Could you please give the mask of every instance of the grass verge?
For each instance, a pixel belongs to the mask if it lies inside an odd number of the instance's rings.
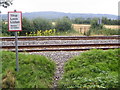
[[[118,83],[118,68],[119,70],[118,63],[119,59],[118,55],[119,55],[118,51],[120,51],[120,49],[110,50],[105,51],[101,50],[98,50],[94,49],[96,50],[91,50],[87,52],[82,53],[82,54],[71,59],[65,64],[64,70],[65,72],[63,76],[62,80],[60,80],[59,85],[60,88],[117,88],[119,84]]]
[[[2,88],[51,88],[52,86],[53,79],[55,68],[55,63],[52,61],[43,56],[37,55],[23,54],[19,54],[19,63],[20,71],[18,72],[15,71],[16,64],[15,64],[16,62],[15,57],[15,53],[6,51],[0,51],[1,54],[2,52],[2,57],[1,55],[2,61]]]

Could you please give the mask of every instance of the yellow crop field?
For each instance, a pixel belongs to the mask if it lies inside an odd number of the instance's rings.
[[[83,33],[89,30],[90,26],[91,25],[83,24],[72,24],[73,29],[81,33]]]
[[[103,25],[107,28],[114,29],[119,29],[120,27],[120,25]]]
[[[91,25],[89,24],[72,24],[73,29],[81,33],[83,33],[89,30]],[[119,29],[120,27],[119,25],[104,25],[105,28],[115,29]]]

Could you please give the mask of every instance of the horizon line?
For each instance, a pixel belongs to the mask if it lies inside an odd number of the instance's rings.
[[[102,13],[83,13],[77,12],[79,13],[75,12],[68,12],[56,11],[33,11],[31,12],[22,12],[25,13],[31,13],[44,12],[53,12],[60,13],[73,14],[98,14],[107,15],[111,15],[120,16],[118,13],[118,15],[114,14],[110,14]],[[0,12],[2,13],[0,14],[6,14],[4,13]]]

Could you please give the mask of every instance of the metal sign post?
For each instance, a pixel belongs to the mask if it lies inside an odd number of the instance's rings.
[[[17,32],[15,32],[15,42],[16,54],[16,71],[19,71],[19,67],[18,56],[18,43]]]
[[[7,31],[14,31],[15,33],[15,42],[16,56],[16,71],[19,71],[19,67],[18,54],[18,44],[17,31],[22,31],[22,12],[14,10],[15,11],[8,12],[8,26],[9,30]]]

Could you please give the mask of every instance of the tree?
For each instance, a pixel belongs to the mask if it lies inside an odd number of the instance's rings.
[[[78,24],[83,24],[83,18],[75,18],[73,21],[73,23]]]
[[[41,18],[35,18],[37,19],[33,19],[33,23],[35,30],[35,31],[40,30],[47,30],[52,28],[52,22],[48,21],[47,19]]]
[[[8,32],[8,24],[6,24],[3,22],[2,21],[2,26],[1,25],[0,28],[2,27],[2,33],[2,34],[7,35],[14,35],[14,33],[12,32]],[[6,8],[14,3],[11,2],[14,0],[0,0],[0,8],[1,6],[5,8]],[[1,10],[0,12],[0,17],[1,15]]]
[[[72,29],[71,25],[72,27],[72,23],[70,19],[65,17],[61,18],[63,19],[58,19],[56,22],[55,28],[60,31],[67,31]]]
[[[71,21],[75,24],[90,24],[91,20],[91,18],[85,18],[87,19],[83,18],[79,17],[80,18],[76,18]]]
[[[103,24],[98,24],[98,18],[94,18],[91,23],[91,27],[89,28],[98,30],[100,29],[103,29]]]
[[[22,30],[19,34],[19,35],[23,35],[21,36],[26,35],[27,32],[29,35],[29,33],[34,31],[34,27],[32,22],[30,22],[32,21],[28,19],[24,17],[23,16],[22,23]]]
[[[8,24],[5,24],[3,20],[2,23],[2,33],[3,35],[7,35],[14,36],[14,32],[9,32],[8,29]]]
[[[102,17],[102,23],[106,25],[119,25],[120,21],[118,18],[118,20],[110,19],[106,18],[108,17]]]

